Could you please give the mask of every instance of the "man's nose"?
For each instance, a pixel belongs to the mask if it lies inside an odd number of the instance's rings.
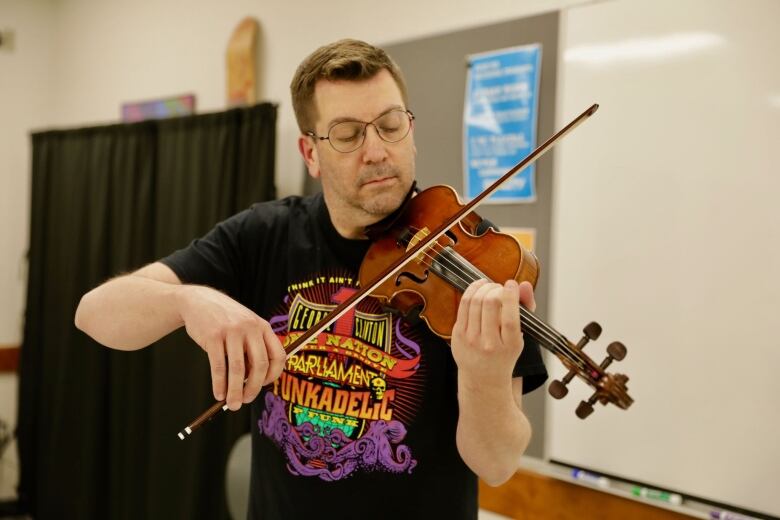
[[[364,138],[363,151],[364,162],[371,163],[381,162],[387,157],[386,142],[380,138],[377,128],[372,124],[368,124],[365,130],[366,134]]]

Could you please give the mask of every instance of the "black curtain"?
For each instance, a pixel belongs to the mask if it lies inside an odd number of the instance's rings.
[[[255,202],[275,198],[274,180],[276,107],[268,103],[225,112],[132,124],[36,133],[32,135],[32,190],[28,288],[24,339],[21,351],[18,431],[21,505],[37,519],[117,519],[228,518],[224,485],[226,459],[235,440],[250,428],[248,412],[224,413],[182,442],[176,433],[213,403],[207,357],[181,329],[144,350],[127,353],[104,348],[73,327],[75,308],[84,293],[112,276],[133,270],[170,253],[211,228],[215,223]]]

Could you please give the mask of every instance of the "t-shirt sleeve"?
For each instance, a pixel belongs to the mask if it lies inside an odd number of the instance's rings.
[[[513,370],[513,378],[518,377],[523,377],[523,394],[529,393],[543,384],[548,377],[548,375],[541,353],[539,344],[527,335],[525,335],[523,351],[517,361]]]
[[[241,284],[241,275],[243,266],[242,241],[242,230],[251,210],[246,210],[219,223],[203,237],[195,239],[187,246],[159,260],[172,269],[183,283],[205,285],[212,287],[234,297],[238,295]]]

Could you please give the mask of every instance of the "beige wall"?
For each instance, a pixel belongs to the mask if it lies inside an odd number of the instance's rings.
[[[27,133],[29,129],[48,124],[50,120],[53,58],[52,50],[54,19],[53,1],[1,0],[0,5],[0,30],[13,29],[14,35],[12,47],[0,47],[0,220],[2,224],[0,257],[0,344],[18,343],[21,338],[22,314],[26,273],[23,261],[28,239],[29,201],[29,145]]]
[[[235,0],[228,2],[197,0],[185,3],[151,0],[96,2],[92,0],[68,0],[60,3],[57,13],[58,28],[56,82],[53,121],[64,126],[116,119],[121,102],[192,91],[196,93],[199,112],[224,109],[224,49],[231,32],[241,18],[250,14],[260,21],[260,98],[280,103],[278,163],[278,186],[281,196],[299,192],[302,180],[295,139],[298,133],[292,113],[288,90],[289,81],[298,63],[317,46],[342,37],[356,37],[378,43],[384,43],[522,16],[567,5],[586,3],[582,0],[504,0],[478,3],[447,0],[376,2],[368,3],[351,0],[338,0],[327,2],[300,2]]]
[[[0,0],[0,31],[14,31],[13,45],[0,47],[0,230],[0,345],[19,344],[22,334],[24,294],[26,287],[26,267],[24,259],[28,240],[29,200],[29,145],[27,134],[29,130],[49,123],[52,106],[50,98],[53,56],[54,3],[47,0]],[[15,425],[17,377],[10,374],[0,374],[0,419]],[[0,498],[13,495],[17,472],[16,453],[12,446],[0,462]]]

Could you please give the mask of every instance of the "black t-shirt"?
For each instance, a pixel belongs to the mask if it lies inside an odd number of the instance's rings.
[[[448,344],[428,331],[422,321],[412,325],[368,298],[322,333],[315,345],[304,348],[289,358],[283,375],[264,389],[252,405],[252,467],[249,518],[265,519],[330,518],[477,518],[477,479],[460,458],[455,442],[458,414],[456,368]],[[321,194],[306,198],[294,197],[258,204],[218,224],[210,233],[162,260],[185,283],[203,284],[221,290],[269,321],[284,343],[292,340],[356,290],[357,272],[370,241],[344,239],[333,227]],[[547,377],[538,346],[528,339],[513,374],[523,377],[524,393],[539,387]]]

